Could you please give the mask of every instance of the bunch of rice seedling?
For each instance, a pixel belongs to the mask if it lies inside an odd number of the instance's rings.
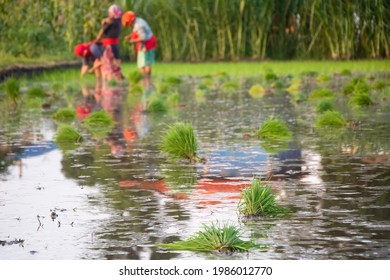
[[[169,244],[158,244],[158,246],[171,250],[185,250],[206,252],[215,251],[230,253],[235,252],[247,252],[250,248],[265,249],[266,247],[262,245],[256,244],[251,241],[243,241],[241,238],[240,229],[232,225],[224,224],[222,227],[213,223],[209,226],[207,225],[203,225],[203,231],[199,231],[197,232],[186,240],[176,242]]]
[[[44,90],[40,88],[30,88],[27,92],[28,99],[29,98],[42,98],[46,97],[46,94]]]
[[[351,97],[350,101],[353,106],[361,107],[368,106],[373,104],[373,102],[369,94],[364,92],[360,92],[355,94]]]
[[[198,86],[199,89],[209,90],[209,89],[217,87],[216,86],[216,82],[210,77],[204,77]]]
[[[256,84],[252,86],[249,90],[249,94],[253,97],[255,98],[259,98],[263,97],[265,93],[265,89],[259,84]]]
[[[134,72],[130,72],[128,76],[128,80],[132,83],[130,84],[136,84],[140,82],[143,78],[141,73],[138,71],[132,71]]]
[[[384,89],[387,85],[386,82],[378,80],[376,81],[372,84],[372,88],[376,90],[380,90]]]
[[[342,70],[339,74],[343,76],[348,76],[352,75],[352,74],[351,70],[347,69],[343,69],[345,70]]]
[[[348,95],[354,93],[360,93],[360,92],[364,93],[368,93],[370,89],[370,87],[368,83],[361,78],[359,77],[357,77],[353,79],[344,87],[342,92],[346,95]]]
[[[315,90],[310,93],[309,96],[309,100],[317,100],[323,98],[332,98],[334,97],[334,93],[330,90],[325,88],[322,88]]]
[[[290,93],[294,94],[299,92],[301,84],[301,80],[299,79],[294,79],[291,83],[290,85],[286,90]]]
[[[330,76],[325,74],[321,74],[317,76],[316,80],[319,82],[326,82],[330,80]]]
[[[301,72],[300,76],[303,77],[313,77],[311,78],[316,77],[319,75],[318,72],[314,71],[304,71],[302,72]]]
[[[236,82],[232,81],[228,81],[224,83],[221,86],[221,90],[226,93],[231,93],[236,92],[239,88],[238,84]]]
[[[101,137],[105,136],[106,135],[111,131],[113,126],[115,123],[110,115],[105,111],[97,111],[99,112],[94,112],[89,115],[85,120],[84,118],[83,124],[89,132],[96,136]]]
[[[271,186],[265,182],[258,179],[254,179],[249,187],[247,187],[242,190],[241,199],[238,205],[239,212],[247,217],[270,216],[276,216],[285,214],[290,213],[289,209],[276,205],[276,199],[274,195],[271,191]]]
[[[316,110],[318,113],[322,113],[326,111],[333,111],[334,109],[333,99],[328,98],[330,99],[325,99],[320,101],[317,106],[316,109]]]
[[[163,94],[168,93],[170,91],[174,90],[174,85],[169,84],[164,82],[161,82],[157,84],[156,88],[158,93]]]
[[[175,92],[170,93],[167,98],[167,102],[172,106],[176,106],[180,104],[181,100],[181,96],[180,96],[179,92],[175,91]]]
[[[284,123],[277,119],[269,118],[263,123],[257,132],[257,135],[259,139],[291,139],[292,135],[292,134],[288,128]]]
[[[330,126],[331,127],[342,127],[346,125],[346,122],[339,112],[335,111],[327,111],[322,114],[320,114],[317,118],[316,125],[320,127]]]
[[[3,82],[2,87],[5,91],[8,98],[9,98],[15,102],[19,99],[21,94],[20,89],[20,82],[16,79],[13,77],[9,78]]]
[[[75,112],[73,109],[67,108],[60,108],[62,109],[58,109],[53,115],[53,118],[58,121],[63,122],[69,122],[74,120],[76,116]]]
[[[278,80],[278,76],[274,73],[272,69],[266,69],[265,72],[264,76],[264,80],[267,82],[272,82]]]
[[[64,125],[60,127],[55,138],[55,142],[58,143],[77,143],[82,142],[83,138],[82,136],[76,129],[69,125]]]
[[[139,84],[135,84],[129,88],[129,93],[133,94],[134,95],[139,95],[143,93],[144,92],[144,88]]]
[[[197,153],[197,140],[192,125],[188,123],[176,123],[169,127],[169,128],[163,136],[160,148],[162,152],[170,155],[171,157],[176,158],[188,159],[192,162],[199,160]]]
[[[168,110],[167,106],[162,95],[160,94],[152,94],[154,95],[150,96],[146,110],[149,112],[167,112]]]
[[[205,91],[207,90],[201,89],[197,89],[195,92],[195,99],[197,103],[205,103],[206,99],[205,97],[207,92]]]
[[[171,85],[180,85],[182,81],[181,80],[179,77],[171,76],[172,77],[168,77],[164,79],[164,82]]]

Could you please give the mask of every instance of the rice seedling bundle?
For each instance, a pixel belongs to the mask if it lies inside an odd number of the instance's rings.
[[[28,90],[27,93],[28,98],[42,98],[46,97],[46,94],[43,89],[39,88],[32,88]]]
[[[239,88],[238,84],[236,82],[232,81],[228,81],[224,83],[221,86],[221,90],[226,93],[232,93],[238,90]]]
[[[8,97],[14,101],[16,102],[16,100],[20,98],[21,93],[20,92],[20,82],[16,79],[12,77],[10,78],[8,78],[2,85],[2,86],[6,93],[7,97]]]
[[[87,129],[89,132],[96,136],[101,137],[105,136],[106,135],[111,131],[113,126],[115,123],[112,119],[112,117],[105,111],[97,111],[99,112],[94,112],[89,115],[85,120],[84,118],[83,124]]]
[[[160,94],[153,94],[149,99],[147,107],[147,111],[150,112],[166,112],[168,109],[166,104],[163,98]]]
[[[139,83],[142,79],[143,78],[141,73],[138,71],[133,71],[131,72],[130,72],[128,76],[128,80],[133,84],[135,84]]]
[[[292,136],[292,134],[288,128],[284,123],[277,119],[269,118],[263,123],[257,132],[257,135],[259,139],[290,139]]]
[[[357,77],[353,79],[343,88],[343,92],[346,96],[347,95],[354,93],[368,93],[370,89],[370,87],[368,83],[361,78],[359,77]]]
[[[372,84],[372,88],[376,90],[380,90],[384,89],[387,85],[386,82],[378,80],[376,81]]]
[[[249,187],[243,188],[241,195],[241,199],[238,205],[239,212],[247,217],[272,216],[284,215],[290,212],[289,209],[282,207],[277,205],[275,195],[271,191],[271,186],[265,182],[258,179],[254,179]]]
[[[134,95],[138,95],[143,93],[144,92],[144,88],[140,85],[139,84],[135,84],[129,88],[129,93],[133,94]]]
[[[369,94],[364,92],[358,92],[352,96],[350,101],[352,105],[360,107],[368,106],[373,104],[373,102]]]
[[[315,100],[323,98],[330,98],[334,97],[334,93],[330,90],[325,88],[322,88],[315,90],[310,93],[309,96],[309,100]]]
[[[197,231],[194,235],[183,241],[179,241],[169,244],[158,244],[158,246],[171,250],[184,250],[208,252],[213,251],[225,252],[229,253],[236,252],[246,252],[252,248],[263,249],[266,247],[255,243],[251,241],[245,241],[241,239],[240,229],[232,225],[224,224],[222,227],[213,223],[209,226],[207,225],[203,225],[203,231]]]
[[[272,82],[278,80],[278,76],[270,69],[266,69],[264,76],[264,80],[267,82]]]
[[[171,76],[169,78],[168,76],[165,80],[164,78],[164,82],[169,84],[172,85],[177,85],[181,84],[182,81],[181,80],[179,77]]]
[[[74,109],[66,108],[62,108],[58,110],[53,114],[53,118],[58,121],[63,122],[67,122],[72,121],[75,119],[76,115]]]
[[[175,92],[170,93],[167,98],[167,102],[172,106],[176,106],[180,103],[181,99],[179,92],[175,91]]]
[[[322,114],[320,114],[317,118],[316,125],[320,127],[327,127],[325,126],[334,127],[342,127],[346,125],[346,121],[345,120],[339,112],[335,111],[327,111]]]
[[[257,84],[253,85],[249,90],[249,93],[252,97],[257,98],[263,97],[265,93],[265,89],[259,84]]]
[[[317,112],[322,113],[326,111],[333,111],[334,109],[333,99],[323,99],[325,100],[321,100],[317,105],[316,110]]]
[[[74,128],[72,126],[68,125],[64,125],[60,127],[55,138],[55,142],[58,143],[78,143],[82,141],[83,139],[82,135]]]
[[[169,155],[174,158],[188,159],[192,162],[198,160],[197,153],[197,140],[192,125],[188,123],[176,123],[171,125],[163,136],[160,146],[161,151]]]

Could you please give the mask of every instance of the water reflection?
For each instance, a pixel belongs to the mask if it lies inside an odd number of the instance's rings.
[[[203,103],[198,101],[189,81],[179,89],[182,95],[182,106],[171,107],[165,114],[146,112],[147,102],[154,89],[145,89],[139,94],[128,93],[127,85],[104,83],[78,89],[72,101],[77,115],[76,127],[93,112],[104,110],[115,120],[115,126],[102,138],[84,132],[86,141],[67,152],[59,151],[52,142],[57,124],[39,113],[19,112],[18,120],[2,119],[1,151],[0,222],[0,240],[11,238],[25,238],[25,250],[10,246],[3,247],[1,258],[82,259],[218,259],[222,258],[243,259],[382,259],[389,258],[390,227],[389,222],[390,191],[389,154],[389,125],[382,121],[388,118],[388,114],[364,118],[360,127],[323,135],[306,126],[300,127],[296,120],[299,108],[293,105],[283,92],[275,92],[263,99],[252,99],[248,94],[224,95],[219,92],[205,94]],[[268,178],[280,203],[294,211],[290,218],[282,219],[269,219],[243,222],[244,237],[269,246],[269,251],[228,256],[187,252],[170,252],[154,247],[155,243],[165,243],[184,239],[200,229],[202,224],[218,221],[238,222],[237,204],[242,188],[250,184],[253,177]],[[172,162],[160,154],[158,144],[167,124],[175,121],[191,121],[198,135],[200,154],[208,159],[206,164],[190,164],[185,161]],[[282,145],[267,145],[245,135],[256,129],[271,114],[288,121],[294,132],[294,139]],[[65,209],[53,223],[49,217],[52,209]],[[21,157],[23,161],[23,176],[19,177],[18,161]],[[48,217],[40,219],[44,226],[36,231],[38,224],[37,215]],[[18,131],[30,131],[31,138]],[[374,125],[380,122],[379,130]],[[38,251],[34,255],[27,251]]]

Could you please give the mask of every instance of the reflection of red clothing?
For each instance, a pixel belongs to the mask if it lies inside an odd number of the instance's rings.
[[[76,115],[82,119],[82,120],[86,118],[91,112],[91,107],[87,105],[79,105],[81,106],[77,106],[76,111]]]
[[[189,199],[200,205],[215,205],[223,203],[237,203],[241,196],[242,189],[251,185],[251,181],[239,180],[217,179],[202,179],[198,181],[190,195],[183,193],[177,193],[169,194],[170,189],[163,180],[149,181],[127,180],[119,182],[119,187],[130,188],[134,187],[142,189],[154,190],[177,199]]]

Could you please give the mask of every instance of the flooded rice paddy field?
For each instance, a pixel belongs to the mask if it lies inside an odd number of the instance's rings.
[[[18,106],[7,100],[1,100],[0,239],[0,259],[277,259],[390,259],[390,98],[388,85],[379,90],[370,89],[374,104],[367,107],[353,108],[345,95],[339,95],[335,100],[335,105],[347,121],[347,125],[339,129],[320,129],[314,125],[318,114],[312,101],[298,98],[286,89],[293,80],[284,80],[284,87],[263,83],[266,94],[259,96],[249,94],[248,89],[257,82],[256,78],[235,80],[238,86],[221,86],[218,77],[207,78],[216,82],[208,88],[198,88],[203,79],[183,77],[180,85],[173,85],[181,101],[168,106],[168,112],[160,113],[144,111],[151,90],[134,93],[128,83],[117,85],[71,85],[52,91],[52,85],[35,83],[26,87],[43,87],[50,95],[43,100],[21,100]],[[251,250],[247,253],[223,254],[165,250],[154,245],[186,239],[201,229],[203,224],[230,223],[240,227],[243,239],[268,246],[267,251]],[[60,123],[52,118],[52,113],[63,107],[73,108],[78,116],[71,124],[78,129],[84,117],[94,110],[106,110],[117,123],[105,137],[95,137],[83,131],[84,141],[71,149],[57,145],[54,140]],[[286,217],[243,220],[237,209],[241,189],[250,184],[254,177],[268,178],[278,199],[279,204],[292,210],[292,214]],[[207,159],[207,163],[192,164],[186,161],[172,161],[160,153],[159,144],[167,125],[178,121],[192,123],[197,136],[199,155]],[[293,139],[285,147],[266,145],[253,136],[261,124],[271,116],[284,120],[293,133]],[[314,88],[325,87],[339,93],[353,76],[335,76],[321,82],[309,76],[300,81],[300,93],[307,96]],[[372,79],[384,80],[390,76],[382,73]],[[161,90],[163,82],[155,80],[156,91]]]

